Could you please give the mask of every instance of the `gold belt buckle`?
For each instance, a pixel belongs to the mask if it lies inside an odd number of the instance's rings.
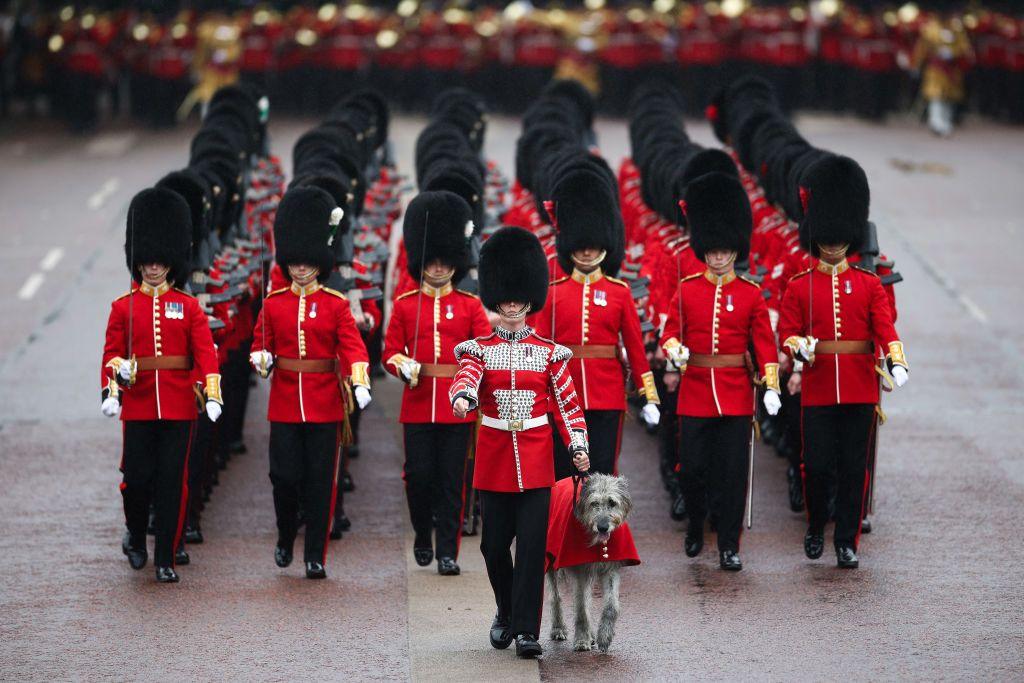
[[[514,420],[509,420],[508,423],[509,431],[515,432],[522,431],[523,427],[523,420],[519,419]]]

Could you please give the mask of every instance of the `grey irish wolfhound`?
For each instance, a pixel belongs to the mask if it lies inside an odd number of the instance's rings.
[[[559,587],[559,579],[572,585],[575,607],[574,651],[590,651],[596,646],[601,652],[607,652],[615,633],[615,625],[620,612],[619,594],[621,561],[598,561],[546,572],[549,591],[552,621],[550,633],[551,640],[562,641],[568,639]],[[625,478],[601,474],[591,474],[582,484],[572,513],[589,535],[588,545],[607,544],[612,535],[625,521],[632,507],[632,501]],[[596,635],[591,624],[590,609],[594,581],[601,581],[603,604]]]

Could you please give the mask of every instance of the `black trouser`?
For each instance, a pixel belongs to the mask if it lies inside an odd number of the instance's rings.
[[[849,546],[856,549],[862,516],[864,488],[866,484],[866,459],[875,417],[875,404],[843,404],[837,405],[803,407],[803,434],[804,482],[810,528],[816,532],[822,532],[829,516],[829,492],[832,481],[836,484],[834,541],[836,546]]]
[[[430,539],[432,519],[436,517],[436,557],[457,558],[460,543],[465,486],[465,472],[469,441],[473,427],[472,423],[456,424],[411,423],[404,426],[405,460],[403,474],[410,517],[418,543],[424,543]]]
[[[188,467],[188,510],[187,521],[188,525],[194,528],[199,528],[201,515],[204,506],[203,501],[205,487],[209,485],[211,475],[215,466],[213,462],[213,447],[217,430],[217,424],[210,421],[204,410],[197,419]]]
[[[734,416],[703,418],[682,416],[680,420],[680,483],[691,525],[703,525],[707,512],[706,501],[710,500],[717,520],[718,549],[738,551],[746,498],[751,420],[750,416]]]
[[[539,635],[542,608],[547,529],[549,513],[550,488],[539,488],[517,493],[479,491],[482,519],[481,551],[484,557],[488,575],[494,594],[499,615],[508,619],[512,635],[526,634]],[[513,539],[517,543],[514,565],[510,550]]]
[[[124,427],[122,467],[123,479],[121,487],[127,528],[131,535],[133,544],[145,543],[151,500],[155,511],[155,540],[154,561],[156,566],[173,566],[175,549],[179,540],[184,514],[187,491],[186,469],[195,421],[190,420],[125,420]]]
[[[620,442],[620,431],[624,412],[615,410],[586,410],[584,416],[588,433],[590,472],[615,474]],[[572,454],[557,436],[554,440],[555,477],[560,479],[570,476],[576,472],[572,462]]]
[[[328,536],[334,500],[334,492],[338,454],[338,423],[288,423],[272,421],[269,440],[270,472],[278,530],[278,546],[292,548],[298,527],[298,511],[301,503],[306,525],[304,561],[326,562]]]

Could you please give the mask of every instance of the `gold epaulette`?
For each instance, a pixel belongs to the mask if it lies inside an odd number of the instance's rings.
[[[761,289],[761,284],[743,275],[738,275],[738,279],[743,281],[754,286],[758,289]]]
[[[194,295],[187,291],[183,289],[175,287],[174,290],[182,294],[191,298],[195,298]]]
[[[871,275],[877,278],[879,277],[877,273],[858,264],[850,264],[851,267],[857,270]]]
[[[549,286],[557,285],[570,279],[569,276],[565,276],[558,279],[552,280],[549,282]]]
[[[131,295],[134,290],[129,290],[129,291],[119,296],[114,299],[115,302],[125,298]]]
[[[815,269],[809,268],[805,270],[798,273],[790,278],[789,283],[807,274],[811,273]]]
[[[322,287],[324,292],[337,297],[343,300],[348,301],[347,296],[341,292],[327,287]]]
[[[417,289],[413,289],[405,292],[399,295],[394,299],[397,301],[406,298],[415,294],[420,291],[418,288]]]
[[[290,287],[283,287],[272,291],[266,295],[266,299],[276,295],[286,292],[290,291]]]
[[[631,286],[623,280],[614,277],[606,276],[607,280],[616,284],[629,288]]]
[[[479,299],[479,296],[471,292],[465,290],[457,289],[455,291],[462,294],[470,297],[475,299]]]
[[[695,273],[681,278],[680,282],[684,282],[698,278],[703,277],[703,273]]]

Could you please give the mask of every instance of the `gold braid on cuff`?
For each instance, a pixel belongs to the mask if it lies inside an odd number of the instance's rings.
[[[370,380],[368,372],[368,368],[369,364],[366,362],[357,362],[352,364],[351,369],[351,382],[353,386],[362,386],[367,389],[370,389]]]
[[[647,371],[641,375],[641,380],[642,384],[641,389],[641,393],[646,399],[648,403],[655,404],[660,404],[660,399],[657,392],[653,372]]]
[[[764,376],[763,381],[765,388],[781,394],[779,371],[779,363],[766,363],[764,367]]]
[[[889,352],[888,357],[892,365],[898,365],[904,367],[905,369],[909,369],[902,342],[898,341],[893,341],[888,344],[888,348]]]
[[[221,387],[221,375],[217,374],[207,374],[205,380],[205,396],[207,401],[213,401],[223,406],[223,401]]]

